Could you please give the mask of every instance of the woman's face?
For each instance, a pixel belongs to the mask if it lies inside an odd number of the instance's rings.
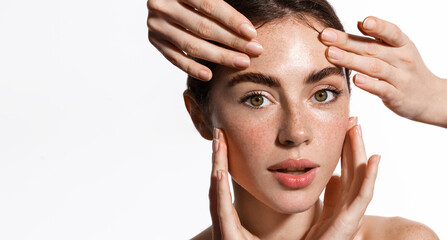
[[[252,59],[250,67],[242,71],[220,68],[216,73],[210,101],[212,125],[224,130],[229,150],[229,170],[234,180],[255,198],[279,212],[286,213],[302,212],[313,206],[330,178],[340,157],[349,117],[349,93],[343,70],[329,63],[325,57],[325,47],[318,39],[318,33],[305,24],[293,19],[282,19],[278,22],[267,24],[258,29],[258,41],[264,46],[264,52],[260,57]],[[317,22],[313,21],[314,26],[320,30],[324,28]]]

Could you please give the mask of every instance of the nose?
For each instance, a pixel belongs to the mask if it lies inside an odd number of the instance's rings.
[[[287,147],[292,147],[310,143],[312,139],[312,133],[310,123],[311,125],[312,119],[303,112],[301,112],[298,110],[292,110],[284,113],[279,130],[278,137],[278,141],[280,145]]]

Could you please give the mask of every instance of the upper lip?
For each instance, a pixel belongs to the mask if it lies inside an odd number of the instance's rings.
[[[307,159],[301,158],[303,159],[288,159],[276,164],[269,167],[268,170],[272,171],[276,171],[280,169],[304,169],[320,167],[320,165],[311,161]]]

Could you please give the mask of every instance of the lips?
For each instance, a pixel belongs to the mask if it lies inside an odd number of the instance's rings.
[[[305,187],[311,184],[316,175],[317,169],[321,166],[309,160],[305,159],[288,159],[283,161],[268,168],[268,169],[278,181],[282,185],[288,188],[296,189]]]

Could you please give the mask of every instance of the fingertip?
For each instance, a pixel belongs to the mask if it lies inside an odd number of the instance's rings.
[[[200,70],[198,76],[199,80],[206,81],[207,81],[211,80],[212,76],[212,75],[211,71],[205,70]]]
[[[361,85],[363,85],[366,81],[367,80],[365,76],[360,74],[356,74],[354,77],[354,83],[356,86]]]
[[[331,28],[326,28],[321,32],[320,37],[320,39],[324,42],[328,43],[332,43],[336,42],[338,38],[337,33],[330,29]]]
[[[250,24],[246,23],[243,23],[240,27],[240,33],[245,37],[249,39],[253,39],[257,37],[257,32],[255,28]]]
[[[375,29],[377,25],[377,21],[372,17],[368,17],[363,21],[362,26],[364,30],[371,31]]]
[[[233,63],[234,67],[240,69],[244,69],[248,68],[250,64],[250,60],[248,56],[238,56],[234,58],[234,62]]]

